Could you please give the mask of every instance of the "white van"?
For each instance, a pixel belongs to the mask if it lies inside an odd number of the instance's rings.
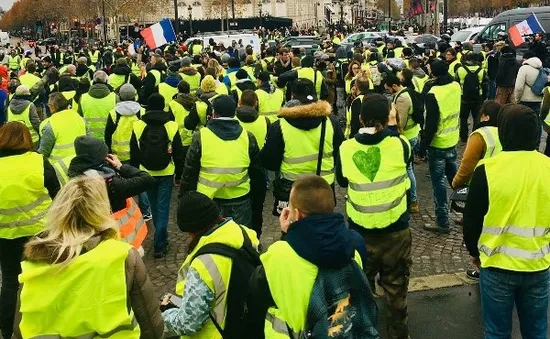
[[[187,39],[184,43],[190,50],[193,41],[199,39],[202,41],[203,48],[209,46],[209,42],[211,38],[213,39],[216,44],[224,43],[223,44],[226,48],[232,45],[233,41],[237,42],[241,39],[244,46],[251,45],[255,53],[260,55],[261,51],[261,43],[259,37],[255,34],[249,33],[227,34],[231,32],[221,32],[218,34],[214,33],[208,33],[203,35],[197,36]]]
[[[10,38],[8,32],[0,31],[0,46],[5,47],[7,47],[10,43]]]

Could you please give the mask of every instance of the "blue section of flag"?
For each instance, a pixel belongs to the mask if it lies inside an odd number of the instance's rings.
[[[542,27],[535,14],[531,14],[526,20],[526,21],[530,28],[533,33],[543,32],[544,33],[545,31],[543,27]]]
[[[176,40],[176,36],[173,28],[171,23],[169,19],[164,19],[159,22],[160,26],[161,25],[163,32],[163,34],[167,42],[177,41]]]

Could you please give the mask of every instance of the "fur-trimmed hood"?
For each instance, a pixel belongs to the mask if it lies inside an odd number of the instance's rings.
[[[324,119],[329,117],[331,115],[332,109],[331,105],[325,101],[319,101],[311,103],[297,106],[280,108],[279,118],[283,118],[294,127],[304,130],[310,130],[318,127]]]

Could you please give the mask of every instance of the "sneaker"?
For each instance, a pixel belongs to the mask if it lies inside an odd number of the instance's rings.
[[[411,202],[410,207],[410,213],[414,213],[415,214],[420,213],[419,206],[418,202],[414,201],[416,202]]]
[[[470,268],[472,269],[468,269],[466,272],[467,277],[474,280],[478,280],[479,278],[479,271],[476,270],[476,269]]]
[[[152,220],[152,216],[149,212],[149,214],[145,214],[144,213],[143,218],[145,222]]]
[[[166,257],[168,253],[168,246],[163,249],[160,250],[156,250],[155,248],[154,254],[154,258],[156,259],[160,259]]]
[[[446,227],[439,227],[438,225],[426,224],[422,227],[427,230],[432,232],[444,234],[449,234],[450,232],[450,230],[448,226]]]

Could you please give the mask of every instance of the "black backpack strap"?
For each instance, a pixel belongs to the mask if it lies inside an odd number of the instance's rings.
[[[319,145],[319,149],[317,165],[316,174],[318,176],[320,176],[321,172],[323,156],[324,156],[324,144],[326,132],[327,117],[322,121],[321,128],[321,133]]]
[[[124,84],[125,84],[129,83],[130,75],[132,73],[130,73],[126,75],[124,80]]]

